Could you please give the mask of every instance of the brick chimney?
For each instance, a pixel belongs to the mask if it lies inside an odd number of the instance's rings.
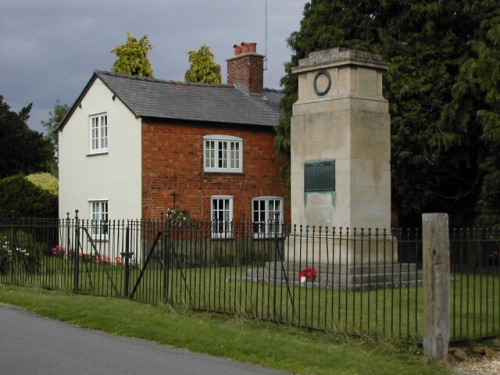
[[[248,43],[244,42],[239,45],[234,45],[235,56],[226,60],[227,62],[227,84],[237,86],[247,91],[252,94],[257,94],[261,95],[263,92],[263,86],[264,56],[256,53],[256,43]]]

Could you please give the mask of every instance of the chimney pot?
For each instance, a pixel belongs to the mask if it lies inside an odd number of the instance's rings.
[[[235,52],[235,57],[226,60],[228,64],[227,69],[228,76],[227,81],[229,85],[236,85],[253,94],[263,94],[263,62],[264,56],[257,54],[256,49],[256,43],[252,42],[248,43],[243,42],[239,45],[233,45]]]
[[[249,51],[249,44],[247,43],[242,42],[241,44],[242,52],[243,53],[248,53]]]
[[[248,46],[248,52],[251,53],[256,53],[256,44],[258,43],[252,42],[250,43],[246,43]]]

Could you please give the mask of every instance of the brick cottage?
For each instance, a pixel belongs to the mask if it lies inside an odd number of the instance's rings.
[[[123,219],[163,219],[169,210],[180,207],[188,211],[194,219],[218,221],[247,220],[262,222],[276,219],[285,220],[289,214],[286,209],[287,190],[279,175],[284,162],[278,159],[274,145],[275,129],[280,117],[279,103],[283,93],[263,88],[263,55],[256,53],[256,43],[243,43],[234,47],[235,55],[227,60],[228,84],[203,84],[167,81],[95,71],[59,128],[60,217],[79,209],[80,217],[94,220]]]

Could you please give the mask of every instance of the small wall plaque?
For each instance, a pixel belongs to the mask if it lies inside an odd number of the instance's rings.
[[[304,193],[313,192],[330,192],[335,191],[335,160],[327,160],[323,161],[313,161],[305,162],[304,169]]]
[[[332,81],[331,77],[328,71],[326,70],[320,70],[316,75],[314,79],[313,86],[315,92],[318,96],[322,96],[326,95],[329,91],[331,87]]]

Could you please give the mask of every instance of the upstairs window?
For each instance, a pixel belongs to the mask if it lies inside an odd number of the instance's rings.
[[[222,173],[227,172],[242,173],[243,169],[243,140],[237,137],[220,135],[210,135],[204,137],[204,171],[209,172],[218,172]]]
[[[270,237],[281,234],[284,220],[283,205],[284,207],[283,198],[279,197],[257,197],[252,200],[253,230],[255,237]]]
[[[97,239],[107,239],[108,233],[108,200],[100,200],[98,201],[90,201],[90,203],[91,234],[92,238]]]
[[[107,114],[98,114],[90,117],[90,153],[100,153],[108,151],[108,147]]]

